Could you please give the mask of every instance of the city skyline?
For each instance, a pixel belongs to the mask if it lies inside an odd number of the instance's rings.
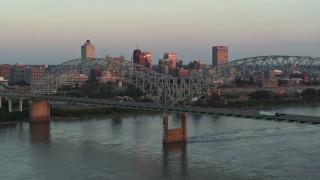
[[[150,1],[144,0],[128,1],[121,1],[109,0],[108,2],[99,0],[87,1],[78,0],[56,1],[31,0],[27,1],[15,0],[5,0],[0,7],[0,18],[2,23],[0,53],[0,64],[20,62],[26,64],[59,64],[69,60],[81,57],[79,45],[89,38],[96,46],[96,57],[115,56],[124,55],[127,60],[132,59],[132,53],[139,42],[139,49],[151,52],[154,61],[157,62],[167,52],[179,52],[179,58],[186,63],[196,60],[204,60],[209,66],[211,62],[211,50],[212,46],[224,45],[229,47],[229,61],[246,57],[277,54],[286,55],[301,55],[320,56],[320,24],[316,22],[320,17],[318,10],[320,2],[315,0],[284,0],[280,2],[275,0],[262,0],[258,2],[253,0],[232,0],[225,2],[221,0],[177,0],[173,1],[165,0],[158,0]]]

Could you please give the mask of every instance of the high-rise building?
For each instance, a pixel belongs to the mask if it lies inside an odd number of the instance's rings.
[[[169,75],[169,74],[173,76],[177,76],[177,71],[178,53],[174,52],[168,52],[170,53],[166,53],[163,55],[163,59],[160,59],[159,62],[159,72],[163,74]]]
[[[229,62],[228,61],[228,47],[226,46],[215,46],[213,47],[212,48],[212,65],[213,67],[221,64]]]
[[[171,74],[170,73],[170,67],[172,63],[172,60],[171,63],[169,59],[160,59],[158,64],[159,66],[159,73],[167,75]]]
[[[148,68],[153,69],[152,58],[151,53],[149,52],[144,51],[141,55],[140,58],[140,64]]]
[[[172,61],[170,68],[172,70],[176,70],[176,66],[178,59],[178,53],[174,52],[168,52],[170,53],[165,53],[163,58],[166,59],[170,59],[168,60]]]
[[[141,53],[141,50],[137,49],[136,48],[133,52],[133,56],[132,58],[134,63],[139,64],[148,68],[153,69],[152,58],[151,53],[146,51],[145,51]]]
[[[141,53],[142,53],[140,49],[135,49],[133,52],[133,58],[132,58],[134,63],[139,64],[140,64],[140,59]]]
[[[95,46],[89,41],[91,40],[86,40],[86,44],[85,42],[81,47],[81,57],[84,58],[95,58]]]
[[[2,78],[7,79],[9,78],[10,70],[10,65],[8,64],[4,64],[0,65],[0,77],[4,77]]]

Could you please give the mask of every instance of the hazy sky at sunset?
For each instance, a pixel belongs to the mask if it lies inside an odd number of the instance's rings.
[[[320,0],[1,0],[0,11],[0,64],[20,62],[26,64],[57,64],[80,57],[80,46],[89,38],[96,47],[97,57],[124,55],[126,59],[130,59],[137,43],[142,51],[148,51],[152,53],[153,61],[156,65],[165,52],[176,51],[185,64],[193,60],[204,60],[211,65],[211,47],[215,45],[229,45],[229,60],[245,57],[272,54],[305,55],[320,56]]]

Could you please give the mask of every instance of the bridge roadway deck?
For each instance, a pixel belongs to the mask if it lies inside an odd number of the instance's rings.
[[[201,114],[220,115],[229,116],[250,118],[282,121],[308,123],[320,124],[320,117],[316,116],[311,116],[291,114],[280,114],[279,116],[271,115],[265,115],[259,114],[258,110],[229,109],[221,108],[216,108],[194,107],[175,106],[175,107],[167,111],[174,112],[186,112],[196,114]],[[81,104],[88,104],[100,106],[115,107],[120,108],[139,109],[157,111],[164,111],[163,107],[159,107],[156,103],[126,102],[120,102],[111,100],[107,100],[82,98],[76,98],[46,95],[32,94],[10,93],[0,92],[0,97],[19,99],[20,98],[31,100],[46,100],[52,102],[78,103]]]
[[[320,124],[320,116],[309,116],[305,115],[289,114],[285,114],[281,113],[280,112],[278,116],[272,115],[266,115],[260,114],[258,110],[252,110],[234,109],[214,108],[193,107],[189,109],[189,110],[185,108],[181,109],[178,108],[174,111],[180,110],[184,112],[188,112],[192,113],[203,114],[222,115],[227,116],[241,117],[259,119],[274,120],[279,121],[296,122],[305,123]]]

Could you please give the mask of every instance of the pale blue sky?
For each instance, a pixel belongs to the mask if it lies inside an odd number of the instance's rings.
[[[204,60],[211,65],[211,47],[215,45],[229,45],[229,54],[230,60],[253,56],[272,54],[307,55],[320,56],[320,0],[0,0],[0,37],[1,41],[0,48],[0,64],[20,62],[27,64],[57,64],[80,57],[80,46],[89,38],[96,46],[96,53],[98,57],[103,57],[107,54],[113,56],[123,55],[129,60],[138,42],[140,50],[152,52],[153,61],[156,65],[165,52],[176,51],[185,64],[193,60]]]

